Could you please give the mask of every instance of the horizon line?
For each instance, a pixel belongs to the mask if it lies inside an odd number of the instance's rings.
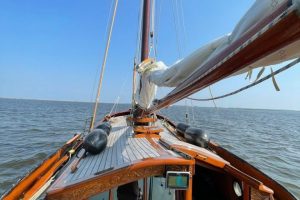
[[[78,103],[94,103],[96,102],[86,101],[66,100],[62,100],[44,99],[40,99],[26,98],[22,98],[4,97],[0,97],[0,99],[15,100],[23,100],[40,101],[46,101],[61,102]],[[227,109],[240,109],[257,110],[265,110],[282,111],[291,111],[300,112],[300,110],[284,109],[278,109],[260,108],[256,108],[238,107],[216,107],[204,106],[195,106],[193,107],[204,108]],[[99,102],[101,105],[101,103],[108,104],[114,104],[114,102]],[[171,107],[174,106],[185,107],[185,105],[180,105],[174,104],[176,105],[171,105]],[[129,102],[125,103],[118,103],[121,104],[132,104]]]

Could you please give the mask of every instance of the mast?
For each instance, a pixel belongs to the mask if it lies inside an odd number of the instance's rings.
[[[150,0],[144,0],[143,7],[143,14],[142,31],[142,36],[141,41],[142,39],[141,56],[141,62],[148,58],[149,52],[149,42],[150,24]]]
[[[149,54],[149,44],[150,26],[150,0],[143,0],[143,7],[142,20],[141,47],[141,54],[140,61],[142,62],[148,58]],[[143,115],[144,111],[140,106],[136,105],[135,106],[134,111],[133,113],[134,117],[139,117]],[[140,83],[141,85],[141,82]]]

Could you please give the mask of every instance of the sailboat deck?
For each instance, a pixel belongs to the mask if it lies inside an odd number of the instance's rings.
[[[133,130],[131,126],[127,126],[126,122],[126,118],[123,116],[114,118],[112,122],[112,131],[108,137],[108,141],[107,146],[104,151],[97,155],[93,155],[89,154],[80,161],[78,165],[78,169],[73,173],[71,171],[71,167],[74,163],[73,160],[70,164],[48,190],[56,189],[61,188],[65,186],[72,185],[79,182],[98,176],[117,169],[129,166],[141,160],[157,158],[163,156],[173,157],[175,158],[180,156],[171,151],[166,149],[158,143],[158,139],[137,138],[133,137]],[[79,158],[82,155],[84,150],[81,150],[78,154]],[[157,125],[162,126],[158,121]],[[168,132],[163,134],[169,134]]]

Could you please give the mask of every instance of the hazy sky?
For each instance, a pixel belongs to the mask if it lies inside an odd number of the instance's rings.
[[[94,97],[105,46],[107,23],[112,0],[42,0],[0,0],[0,97],[59,100],[84,101],[92,101]],[[101,98],[101,102],[114,102],[119,95],[122,102],[130,102],[131,98],[132,66],[136,49],[138,17],[140,4],[140,0],[119,0],[119,6],[109,54]],[[232,31],[235,25],[254,1],[248,0],[239,1],[235,0],[222,1],[218,0],[178,0],[178,5],[182,5],[184,20],[184,27],[180,26],[179,37],[182,44],[182,54],[187,55],[208,42]],[[282,91],[276,93],[271,80],[247,91],[226,99],[215,101],[218,107],[235,107],[300,110],[300,66],[297,66],[275,77]],[[157,0],[157,11],[156,15],[158,19],[156,31],[158,35],[157,46],[158,59],[163,61],[167,64],[171,64],[178,60],[178,54],[173,12],[174,0]],[[212,86],[214,96],[226,93],[248,84],[243,75],[232,79],[225,80]],[[192,96],[194,97],[209,97],[209,93],[207,89]],[[193,105],[202,106],[213,106],[212,102],[203,103],[193,102]],[[169,89],[161,89],[157,96],[162,97]]]

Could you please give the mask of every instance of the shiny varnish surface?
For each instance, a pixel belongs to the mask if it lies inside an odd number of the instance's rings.
[[[113,127],[108,139],[108,143],[106,149],[98,155],[94,155],[88,154],[80,160],[76,171],[72,172],[71,168],[77,158],[75,157],[54,182],[47,192],[47,199],[77,199],[88,198],[94,195],[118,186],[124,184],[146,177],[165,174],[166,167],[172,168],[175,165],[178,169],[193,171],[192,166],[195,160],[184,158],[181,155],[170,150],[160,143],[158,138],[146,137],[135,137],[132,126],[127,126],[125,115],[109,119]],[[166,129],[162,135],[175,139]],[[84,151],[83,149],[77,153],[77,157],[81,157]],[[162,127],[159,121],[158,126]]]

